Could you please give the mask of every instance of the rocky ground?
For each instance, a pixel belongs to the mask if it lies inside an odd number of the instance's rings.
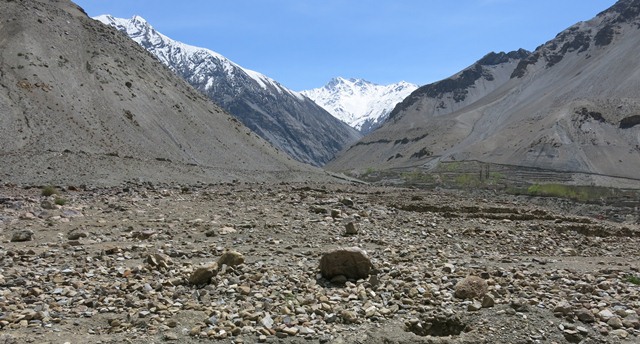
[[[627,215],[615,223],[600,217],[596,206],[515,197],[476,195],[444,190],[431,191],[351,185],[288,184],[235,184],[189,186],[136,184],[100,189],[58,187],[58,194],[43,197],[41,188],[25,188],[9,185],[0,188],[0,343],[107,343],[204,342],[215,340],[226,342],[393,343],[633,343],[640,341],[640,230],[633,209],[619,209]],[[340,247],[358,247],[367,251],[372,267],[369,276],[357,280],[339,276],[324,278],[318,266],[322,255]],[[203,278],[194,271],[211,273]]]

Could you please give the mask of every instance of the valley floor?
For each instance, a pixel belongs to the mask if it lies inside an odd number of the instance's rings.
[[[637,210],[584,204],[525,196],[475,195],[456,191],[388,188],[361,185],[287,184],[234,184],[200,186],[133,184],[112,188],[58,190],[57,194],[42,197],[42,189],[0,186],[0,343],[102,343],[209,342],[386,343],[632,343],[640,341],[640,233]],[[371,257],[375,273],[371,278],[334,285],[320,276],[318,264],[322,254],[336,247],[362,247]],[[215,261],[228,249],[243,254],[244,264],[221,268],[208,285],[192,285],[187,281],[197,266]],[[480,300],[459,299],[455,296],[456,284],[471,274],[486,281],[489,292]],[[605,220],[599,213],[629,213],[616,222]],[[352,221],[359,233],[345,236],[345,225]]]

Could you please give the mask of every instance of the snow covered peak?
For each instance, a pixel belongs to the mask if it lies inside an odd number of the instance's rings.
[[[215,83],[214,78],[219,78],[219,72],[224,72],[230,84],[243,84],[245,80],[251,79],[257,85],[266,91],[281,93],[288,93],[299,99],[304,98],[301,94],[286,88],[274,80],[260,73],[242,67],[216,52],[208,49],[189,45],[172,39],[158,32],[142,17],[135,15],[129,19],[117,18],[110,15],[101,15],[93,18],[125,33],[136,42],[152,53],[163,63],[176,72],[180,69],[197,71],[200,78],[210,78],[206,83],[212,87]]]
[[[380,85],[358,78],[351,78],[337,77],[332,79],[323,87],[301,92],[337,118],[347,123],[364,134],[369,132],[381,125],[395,106],[419,86],[403,81],[388,85]]]

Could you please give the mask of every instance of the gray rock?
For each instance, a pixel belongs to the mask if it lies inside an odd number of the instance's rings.
[[[614,329],[620,329],[624,327],[624,326],[621,319],[619,317],[616,316],[612,317],[606,323]]]
[[[593,313],[589,310],[585,308],[581,308],[576,311],[576,315],[579,320],[585,323],[591,323],[595,322],[595,317]]]
[[[345,226],[345,235],[354,235],[358,234],[358,229],[355,223],[353,222],[348,222]]]
[[[11,242],[24,242],[33,240],[34,234],[33,230],[28,229],[24,229],[13,233],[11,240]]]
[[[487,308],[494,307],[495,303],[494,297],[488,294],[487,294],[483,296],[482,303],[482,308]]]
[[[56,207],[54,203],[48,200],[43,200],[41,203],[41,207],[44,209],[51,210],[56,209]]]
[[[367,278],[371,271],[373,265],[370,259],[364,250],[356,247],[338,249],[327,253],[326,253],[321,257],[320,264],[320,269],[322,276],[328,279],[331,279],[336,276],[343,275],[350,279],[356,279]]]
[[[553,310],[553,313],[557,313],[562,315],[565,316],[569,314],[573,309],[573,306],[567,302],[566,301],[562,301],[555,306]]]
[[[67,239],[70,240],[77,240],[81,238],[85,238],[88,237],[88,233],[80,230],[74,230],[70,232],[69,232],[67,236]]]

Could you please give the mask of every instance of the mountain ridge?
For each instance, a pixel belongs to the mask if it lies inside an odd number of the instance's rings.
[[[639,127],[640,99],[634,92],[640,85],[640,64],[631,57],[640,54],[639,24],[640,2],[623,0],[589,20],[574,24],[530,53],[522,50],[510,53],[489,54],[471,66],[447,79],[419,88],[394,109],[389,119],[382,127],[352,146],[327,166],[331,169],[344,170],[364,169],[371,167],[382,169],[415,168],[429,169],[441,162],[476,160],[482,162],[589,174],[625,178],[637,178],[635,171],[640,170],[640,150]]]
[[[36,0],[21,2],[1,2],[0,25],[4,34],[0,40],[0,146],[0,180],[17,183],[116,185],[125,181],[186,182],[279,179],[286,175],[322,174],[310,166],[295,162],[260,138],[177,76],[141,47],[116,30],[90,19],[81,8],[67,0],[53,2]]]
[[[387,118],[393,108],[419,86],[403,81],[387,85],[378,85],[359,78],[349,78],[337,77],[330,80],[325,86],[300,92],[324,108],[335,117],[345,122],[365,135],[379,127]]]
[[[260,73],[242,67],[220,54],[209,49],[192,46],[172,39],[158,32],[142,17],[134,16],[130,19],[115,18],[109,15],[102,15],[94,18],[125,33],[197,89],[224,108],[259,135],[297,160],[317,166],[323,165],[348,144],[356,141],[361,135],[347,125],[332,116],[322,108],[306,97],[299,93],[286,88],[276,81]]]

